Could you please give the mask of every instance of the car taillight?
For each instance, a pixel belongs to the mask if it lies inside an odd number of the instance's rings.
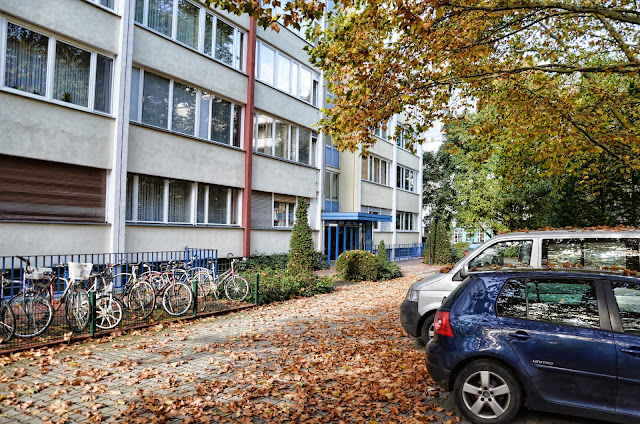
[[[454,335],[450,323],[450,313],[443,311],[437,311],[434,321],[434,329],[435,333],[443,336],[454,337]]]

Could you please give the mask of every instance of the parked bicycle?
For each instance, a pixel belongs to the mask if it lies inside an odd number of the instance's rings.
[[[135,264],[130,264],[131,269],[131,273],[125,272],[117,274],[112,279],[117,282],[120,281],[123,286],[122,299],[125,308],[129,309],[134,316],[144,319],[151,315],[155,307],[156,301],[155,290],[153,286],[149,281],[150,277],[148,273],[142,273],[140,276],[137,270],[146,268],[151,269],[150,265],[142,261]],[[121,263],[127,264],[126,260],[120,260]]]
[[[58,311],[63,303],[65,306],[65,319],[70,329],[75,332],[83,332],[89,324],[90,314],[89,294],[80,284],[80,279],[72,278],[68,280],[59,276],[59,272],[54,273],[52,268],[33,269],[29,260],[23,257],[15,256],[26,264],[22,280],[17,282],[22,286],[20,292],[9,300],[9,305],[15,317],[15,337],[22,338],[30,338],[38,336],[48,329],[52,323],[54,314]],[[60,299],[58,306],[54,309],[54,282],[65,287]],[[61,268],[62,264],[55,267]]]
[[[88,287],[89,291],[95,291],[96,295],[95,300],[95,324],[97,328],[108,330],[116,327],[123,320],[123,303],[114,294],[115,285],[114,282],[114,268],[120,264],[117,263],[110,263],[105,265],[104,271],[92,274],[89,279]]]
[[[191,287],[184,281],[189,281],[188,275],[185,271],[178,268],[178,264],[174,259],[165,264],[161,265],[161,272],[155,271],[149,271],[142,275],[146,275],[148,281],[152,283],[155,289],[155,297],[162,297],[162,307],[169,315],[178,316],[185,314],[191,307],[193,300],[193,293]]]
[[[235,272],[234,265],[240,259],[231,259],[230,269],[215,276],[213,271],[207,270],[209,274],[208,282],[210,287],[209,292],[213,293],[217,300],[219,298],[219,293],[221,288],[223,288],[226,298],[232,301],[244,301],[249,293],[249,285],[246,279]]]
[[[15,330],[15,317],[12,310],[4,299],[4,281],[9,277],[10,273],[8,272],[3,272],[0,276],[0,344],[9,342],[13,337]]]

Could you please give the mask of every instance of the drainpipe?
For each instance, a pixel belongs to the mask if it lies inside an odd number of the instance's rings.
[[[244,136],[243,145],[245,153],[245,164],[244,189],[242,199],[243,246],[242,254],[245,258],[250,256],[251,248],[251,204],[252,182],[252,166],[253,136],[254,130],[253,126],[254,116],[255,67],[256,53],[256,30],[257,32],[256,20],[252,17],[250,20],[247,47],[247,53],[246,70],[248,78],[247,89],[247,100],[245,109],[244,124]]]

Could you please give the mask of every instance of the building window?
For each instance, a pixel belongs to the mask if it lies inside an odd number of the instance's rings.
[[[456,228],[454,229],[453,238],[453,243],[463,242],[464,240],[464,229],[462,228]]]
[[[362,165],[361,176],[363,180],[389,186],[388,178],[389,162],[374,155],[370,155],[366,157],[362,157]]]
[[[109,114],[111,110],[111,88],[113,59],[98,54],[60,41],[12,23],[8,22],[7,27],[6,47],[4,52],[5,64],[5,72],[4,87],[13,89],[50,99]],[[54,57],[54,61],[49,61],[50,54]],[[50,87],[47,81],[52,83]]]
[[[339,212],[339,175],[338,173],[326,171],[324,175],[324,188],[325,210],[327,212]]]
[[[257,79],[265,83],[290,94],[317,107],[318,99],[319,75],[287,56],[262,42],[258,41],[258,45],[256,63],[256,69]]]
[[[114,0],[89,0],[90,2],[98,4],[113,10],[114,8]]]
[[[227,187],[176,180],[157,177],[129,174],[127,178],[127,202],[125,216],[126,220],[132,222],[183,223],[233,225],[237,223],[236,216],[237,190]]]
[[[405,150],[409,151],[411,150],[415,152],[417,150],[415,142],[412,142],[410,138],[410,132],[406,127],[402,126],[403,127],[398,127],[397,131],[396,140],[396,145],[401,148]]]
[[[254,145],[254,151],[273,156],[292,161],[316,166],[317,133],[304,128],[298,127],[259,112],[255,120],[255,127],[254,132],[255,136]]]
[[[171,80],[133,67],[132,74],[130,120],[188,135],[228,145],[240,147],[241,106],[215,96],[209,93],[176,81]]]
[[[384,127],[382,124],[377,126],[374,130],[374,135],[379,138],[386,140],[388,139],[388,135],[389,131],[387,130],[391,127],[391,122],[387,122],[389,123],[384,124]]]
[[[200,6],[187,0],[136,0],[135,21],[164,35],[236,69],[242,69],[242,55],[244,35],[242,31],[213,15]]]
[[[293,227],[294,221],[295,202],[274,201],[273,212],[273,227]]]
[[[397,172],[396,187],[400,188],[400,189],[412,192],[416,192],[417,188],[416,179],[418,175],[418,172],[401,166],[397,166]]]
[[[74,222],[84,222],[105,223],[106,187],[106,170],[100,169],[0,154],[0,167],[3,171],[0,176],[0,220]]]
[[[417,214],[405,212],[396,212],[396,230],[403,231],[412,231],[410,232],[417,231],[416,222]]]

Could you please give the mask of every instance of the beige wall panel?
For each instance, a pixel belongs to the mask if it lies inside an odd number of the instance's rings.
[[[393,244],[392,239],[393,241],[393,233],[382,232],[378,232],[374,231],[373,236],[373,242],[374,246],[378,246],[381,240],[384,240],[385,244],[387,248]]]
[[[262,156],[253,155],[253,182],[252,186],[253,190],[313,198],[316,197],[319,187],[319,170],[313,168],[297,165],[283,161]]]
[[[57,105],[52,103],[6,93],[0,93],[0,142],[0,151],[4,154],[109,169],[111,168],[111,155],[114,125],[114,119]]]
[[[416,192],[416,194],[399,190],[397,192],[397,211],[417,213],[420,211],[420,197]]]
[[[393,153],[394,145],[388,142],[378,139],[377,138],[377,143],[371,148],[370,152],[375,155],[383,158],[391,162],[393,159]]]
[[[416,156],[402,149],[398,149],[398,157],[397,155],[398,164],[412,169],[419,172],[420,163],[420,159]]]
[[[420,234],[417,232],[398,232],[397,235],[397,244],[409,244],[420,243],[421,241]]]
[[[251,230],[251,255],[262,254],[288,253],[291,234],[291,231],[285,230]],[[317,245],[318,232],[314,231],[313,234],[314,245]]]
[[[265,30],[258,26],[257,33],[257,38],[265,43],[274,47],[281,52],[294,59],[308,68],[313,70],[318,73],[321,71],[313,67],[308,63],[309,57],[307,53],[302,49],[310,44],[307,42],[293,32],[285,28],[281,28],[280,32],[278,33],[269,29]]]
[[[388,209],[392,209],[393,199],[393,188],[384,186],[363,181],[362,184],[362,205],[377,207]]]
[[[185,246],[206,249],[218,249],[218,254],[221,258],[231,252],[236,257],[242,255],[242,238],[243,230],[239,228],[228,228],[182,227],[127,225],[126,230],[125,252],[166,251],[184,250]]]
[[[101,8],[84,1],[72,0],[41,1],[37,2],[21,0],[0,0],[0,10],[7,11],[26,23],[33,24],[44,29],[52,29],[66,38],[78,41],[85,45],[93,47],[115,54],[119,49],[118,42],[120,17]]]
[[[300,101],[289,95],[263,83],[256,81],[255,88],[255,108],[256,112],[263,112],[307,128],[313,131],[320,118],[319,110],[304,102]]]
[[[143,174],[236,187],[244,187],[244,152],[239,150],[191,138],[181,136],[166,132],[135,125],[131,125],[129,135],[128,171]]]
[[[359,194],[360,174],[360,163],[361,159],[359,155],[349,152],[344,152],[340,154],[339,198],[339,202],[340,212],[360,212]]]
[[[105,225],[60,224],[42,223],[12,223],[2,222],[0,226],[0,256],[29,255],[55,255],[89,253],[108,253],[108,243],[110,227]]]
[[[207,90],[211,92],[243,104],[246,103],[247,81],[247,76],[206,56],[147,30],[137,25],[134,32],[134,46],[133,59],[134,65],[142,66],[152,72],[157,71],[175,79]]]

